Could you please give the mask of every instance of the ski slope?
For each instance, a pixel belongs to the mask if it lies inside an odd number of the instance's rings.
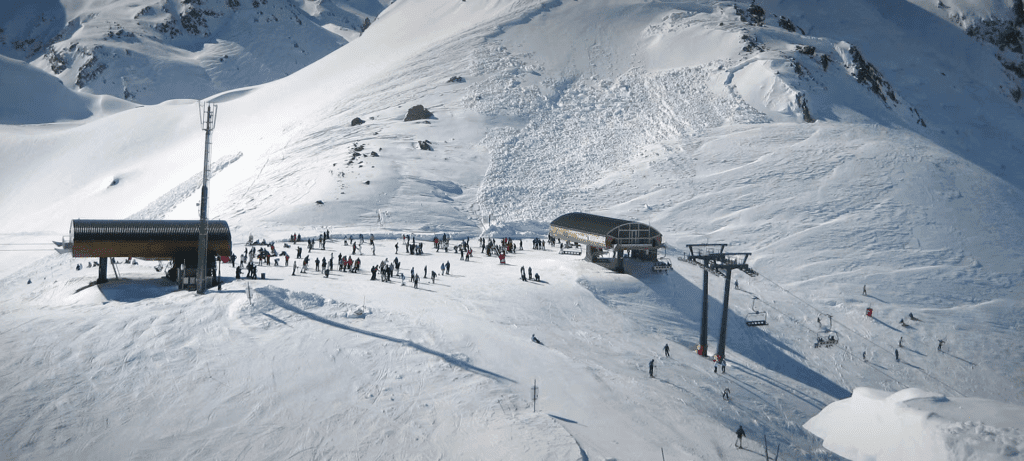
[[[978,399],[1024,406],[1021,322],[1022,183],[1019,152],[1021,109],[990,83],[1004,78],[987,47],[955,29],[893,24],[873,2],[825,2],[836,14],[789,2],[765,2],[769,18],[790,17],[806,34],[743,22],[732,2],[551,1],[398,1],[388,7],[361,37],[284,79],[225,91],[204,101],[217,104],[209,215],[230,222],[237,254],[249,236],[280,242],[297,232],[309,238],[329,228],[334,238],[316,257],[349,254],[346,237],[374,234],[378,245],[361,247],[363,267],[397,256],[406,275],[452,262],[452,274],[415,287],[369,280],[369,274],[291,274],[291,267],[262,267],[266,280],[239,281],[224,267],[227,285],[203,296],[173,290],[152,262],[118,266],[119,279],[94,287],[95,269],[50,251],[0,251],[0,409],[0,458],[496,459],[759,459],[765,447],[794,459],[883,459],[852,423],[839,432],[813,429],[808,421],[831,404],[867,408],[863,399],[912,388],[980,409],[937,449],[952,459],[1014,459],[1024,448],[1019,418],[992,419]],[[196,100],[86,111],[79,92],[49,100],[53,78],[26,71],[23,92],[38,100],[15,104],[34,124],[1,124],[0,231],[5,250],[50,248],[74,218],[195,219],[203,141]],[[647,222],[664,234],[673,271],[657,275],[641,264],[620,275],[553,250],[530,249],[552,218],[575,210]],[[688,244],[710,242],[748,253],[759,277],[736,276],[728,317],[727,374],[693,352],[700,329],[701,271],[678,260]],[[427,241],[444,232],[469,241],[477,253],[468,261],[428,247],[420,257],[394,251],[401,234]],[[860,49],[893,87],[898,101],[880,98],[850,74],[851,45]],[[523,239],[525,248],[503,265],[479,252],[478,236]],[[711,278],[711,347],[721,320],[723,280]],[[930,69],[942,69],[962,92],[937,92]],[[435,114],[429,121],[403,122],[407,110],[420,103]],[[768,327],[748,328],[742,320],[752,310],[767,312]],[[919,34],[902,52],[886,51],[886,39]],[[909,425],[905,437],[932,440],[934,426]],[[522,265],[541,274],[541,283],[519,281]],[[739,424],[751,438],[740,452],[733,445]],[[836,347],[814,348],[817,336],[838,336]],[[862,10],[867,24],[851,24],[842,13]],[[911,10],[918,21],[945,21],[926,10]],[[817,121],[804,122],[797,94]],[[764,49],[743,51],[751,34]],[[813,57],[794,50],[812,43]],[[919,62],[905,67],[906,52]]]

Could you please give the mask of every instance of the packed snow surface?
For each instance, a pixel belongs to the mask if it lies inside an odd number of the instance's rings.
[[[0,459],[659,459],[760,459],[766,447],[784,459],[830,459],[897,453],[905,439],[934,459],[1020,459],[1020,419],[993,419],[1024,403],[1024,267],[1023,116],[993,45],[972,39],[933,9],[902,1],[764,2],[765,20],[757,25],[747,2],[604,0],[397,0],[358,39],[283,78],[259,85],[240,79],[201,102],[217,104],[211,167],[209,216],[229,221],[238,256],[250,235],[296,257],[289,236],[333,235],[312,258],[359,257],[361,272],[320,274],[284,263],[257,268],[266,278],[237,279],[229,263],[221,268],[226,284],[203,295],[177,290],[162,277],[166,262],[117,260],[107,284],[95,285],[96,261],[53,252],[74,218],[196,219],[204,143],[197,100],[175,99],[148,106],[61,88],[55,78],[14,59],[0,58],[0,80],[17,86],[16,99],[0,101],[0,358]],[[672,270],[655,274],[649,262],[630,261],[622,274],[532,242],[546,236],[550,219],[575,210],[640,221],[662,232]],[[727,373],[694,352],[701,332],[702,270],[681,260],[689,244],[728,243],[727,251],[747,252],[757,278],[734,271],[726,314]],[[724,279],[709,280],[709,346],[715,350],[723,321]],[[524,243],[503,265],[480,249],[479,237]],[[370,280],[369,266],[398,258],[406,282]],[[445,234],[475,249],[469,261],[431,245]],[[878,445],[856,422],[895,427]],[[423,276],[451,262],[451,273],[411,284],[411,271]],[[433,119],[402,121],[414,105],[425,105]],[[425,244],[423,256],[406,252],[403,235]],[[983,17],[981,2],[944,2]],[[742,424],[749,439],[737,450],[735,432]],[[520,269],[540,273],[540,281],[522,282]],[[768,326],[747,327],[747,316],[767,318]],[[188,77],[171,66],[161,78]]]

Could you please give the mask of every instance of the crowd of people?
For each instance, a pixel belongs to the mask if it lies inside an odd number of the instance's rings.
[[[363,249],[367,246],[371,256],[376,254],[376,237],[370,233],[368,237],[363,234],[343,236],[339,239],[326,230],[315,237],[303,237],[300,233],[291,234],[287,240],[282,242],[255,239],[250,236],[236,269],[236,279],[240,277],[244,265],[247,278],[259,278],[259,266],[281,266],[280,261],[284,257],[284,268],[291,264],[292,276],[307,274],[311,269],[327,278],[336,269],[341,272],[358,273],[362,265],[361,256],[366,256]],[[403,287],[406,283],[406,274],[401,272],[401,260],[397,257],[385,258],[369,267],[370,280],[388,283],[395,277],[400,278]],[[474,251],[470,244],[470,239],[455,240],[447,233],[433,236],[432,241],[435,253],[452,252],[459,254],[460,261],[469,261]],[[505,254],[522,250],[523,240],[518,240],[518,246],[510,237],[499,240],[480,238],[480,248],[489,256],[500,256],[503,264]],[[429,278],[431,283],[436,283],[437,276],[451,275],[451,261],[446,261],[434,270],[425,266],[418,274],[415,267],[408,270],[408,278],[414,288],[418,288],[422,279]],[[403,234],[395,241],[395,254],[400,255],[402,248],[408,256],[424,255],[424,241],[413,234]],[[346,252],[351,251],[350,255],[338,254],[336,262],[334,251],[328,256],[313,257],[313,251],[330,251],[327,245],[341,241],[341,249]],[[539,280],[539,276],[531,268],[522,274],[523,280]],[[278,252],[278,243],[286,249],[294,249],[296,258],[292,262],[287,250]],[[534,238],[534,249],[544,249],[542,239]],[[231,260],[234,266],[237,257],[232,253]]]

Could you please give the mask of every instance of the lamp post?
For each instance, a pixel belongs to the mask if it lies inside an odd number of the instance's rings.
[[[198,265],[196,283],[197,294],[204,294],[207,287],[208,239],[208,219],[207,215],[208,199],[209,159],[212,146],[212,132],[215,126],[217,106],[213,104],[200,104],[200,117],[201,127],[205,133],[205,141],[203,174],[201,190],[200,217],[200,227],[198,247]]]

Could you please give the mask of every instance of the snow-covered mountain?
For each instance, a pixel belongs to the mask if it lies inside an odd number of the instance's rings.
[[[445,252],[396,256],[421,274],[451,261],[453,274],[417,288],[369,280],[368,274],[291,274],[291,267],[263,267],[267,280],[233,281],[204,296],[175,291],[159,280],[155,261],[120,267],[122,279],[90,288],[95,272],[66,255],[32,251],[61,238],[72,218],[195,219],[203,145],[196,102],[150,87],[156,99],[124,101],[97,87],[84,92],[40,69],[38,55],[0,59],[0,83],[17,91],[0,101],[0,237],[0,283],[0,457],[17,459],[193,457],[387,459],[658,459],[757,459],[757,454],[733,449],[735,427],[744,425],[755,450],[780,447],[783,459],[833,459],[826,446],[855,457],[904,456],[906,450],[862,450],[872,432],[821,430],[820,423],[871,410],[862,421],[899,423],[897,433],[927,441],[920,459],[1012,459],[1024,450],[1020,421],[980,411],[952,419],[942,402],[1024,405],[1024,340],[1021,334],[1024,225],[1024,116],[1015,65],[1021,53],[978,31],[997,23],[1018,31],[1017,1],[845,1],[399,0],[383,9],[365,32],[311,63],[258,86],[235,75],[194,95],[217,105],[210,216],[230,222],[239,254],[248,235],[280,241],[297,232],[309,237],[329,228],[336,238],[315,258],[352,252],[346,237],[375,234],[377,247],[361,246],[364,265],[395,257],[400,236],[513,237],[527,244],[505,267],[482,255],[465,262]],[[668,274],[615,274],[552,250],[530,250],[530,239],[546,235],[549,220],[575,210],[643,221],[663,232],[675,268]],[[730,299],[728,374],[713,373],[711,363],[691,352],[699,330],[702,274],[678,260],[689,243],[722,242],[747,253],[760,277],[740,277]],[[269,3],[214,17],[250,39],[261,34],[229,20],[271,7],[307,11],[313,3]],[[171,67],[139,76],[203,88],[205,79]],[[712,279],[712,326],[720,322],[722,281]],[[767,312],[768,327],[748,328],[741,319],[752,310]],[[519,282],[517,264],[542,273],[544,284]],[[415,104],[434,113],[428,120],[402,121]],[[818,336],[838,336],[837,347],[814,348]],[[215,43],[181,34],[163,42]],[[529,397],[534,378],[540,390],[536,414]],[[838,402],[816,425],[802,427],[827,406]],[[657,380],[646,377],[650,359],[656,359]],[[936,422],[906,406],[940,413]],[[170,8],[225,8],[208,2]],[[286,54],[268,50],[272,66]],[[898,326],[911,312],[922,321]]]
[[[0,54],[29,62],[57,77],[69,88],[110,95],[139,103],[153,104],[172,99],[195,99],[232,89],[260,84],[286,76],[325,56],[357,37],[388,4],[387,0],[157,0],[150,1],[118,0],[91,1],[57,0],[25,2],[10,0],[0,2]]]

